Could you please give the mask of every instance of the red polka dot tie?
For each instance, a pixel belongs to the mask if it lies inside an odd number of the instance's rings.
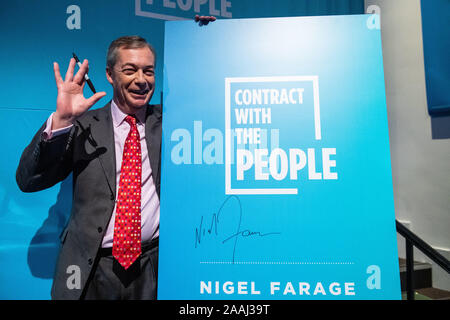
[[[120,178],[115,220],[113,246],[113,255],[124,268],[128,269],[141,254],[141,176],[142,168],[140,138],[136,123],[136,118],[128,115],[125,120],[130,124],[130,131],[126,139],[124,147]]]

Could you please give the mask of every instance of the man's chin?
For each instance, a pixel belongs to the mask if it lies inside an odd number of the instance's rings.
[[[128,96],[129,103],[133,105],[140,106],[147,105],[149,102],[153,94],[153,92],[148,92],[147,94],[143,95],[136,95],[132,93]]]
[[[131,107],[134,108],[140,108],[144,107],[148,105],[148,101],[146,100],[141,102],[135,103],[130,104]]]
[[[130,101],[128,101],[128,105],[132,108],[134,109],[138,109],[144,107],[148,105],[150,99],[133,99]]]

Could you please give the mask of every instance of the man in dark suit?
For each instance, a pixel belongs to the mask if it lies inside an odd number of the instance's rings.
[[[65,78],[61,77],[58,64],[54,62],[54,70],[58,93],[56,110],[36,134],[23,153],[17,170],[16,179],[21,190],[25,192],[35,192],[52,186],[73,173],[73,206],[68,224],[61,236],[62,245],[56,269],[51,293],[53,299],[155,299],[158,261],[160,175],[161,127],[161,105],[148,105],[155,88],[155,54],[153,49],[144,39],[137,36],[116,38],[108,49],[106,75],[114,90],[113,100],[102,108],[88,111],[106,92],[100,92],[87,99],[82,95],[89,61],[85,61],[74,75],[76,61],[71,59]]]

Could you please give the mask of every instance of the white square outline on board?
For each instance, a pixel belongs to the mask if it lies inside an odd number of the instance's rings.
[[[317,74],[312,76],[283,76],[261,77],[229,77],[225,78],[225,194],[229,195],[260,194],[264,195],[275,194],[298,194],[298,188],[269,188],[247,189],[231,189],[231,154],[230,150],[231,144],[231,102],[230,98],[231,90],[231,83],[268,82],[283,82],[306,81],[312,81],[313,85],[314,115],[315,137],[316,140],[321,140],[320,104],[319,99],[319,91],[318,78]]]

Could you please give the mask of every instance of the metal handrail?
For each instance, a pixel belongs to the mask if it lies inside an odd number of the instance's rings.
[[[414,300],[414,290],[413,275],[414,263],[413,250],[414,246],[422,252],[429,258],[442,268],[448,273],[450,273],[450,261],[434,249],[428,244],[407,228],[403,224],[396,220],[396,228],[397,232],[405,238],[406,244],[406,265],[407,273],[406,278],[407,296],[407,300]]]

